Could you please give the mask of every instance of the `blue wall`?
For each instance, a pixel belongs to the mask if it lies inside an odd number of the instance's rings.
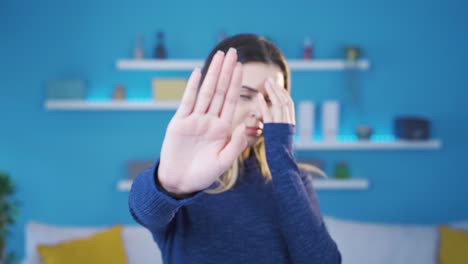
[[[157,157],[171,112],[46,112],[44,106],[46,80],[61,78],[83,78],[88,80],[90,96],[95,99],[108,98],[114,84],[125,83],[132,97],[149,96],[147,81],[157,74],[116,71],[115,59],[131,56],[136,32],[143,34],[146,51],[150,53],[156,30],[166,31],[170,56],[174,58],[204,58],[217,40],[217,33],[222,29],[228,33],[253,32],[271,37],[289,58],[299,57],[304,35],[312,36],[318,58],[336,58],[342,56],[342,44],[355,43],[364,46],[364,56],[371,60],[372,70],[359,75],[360,101],[358,106],[351,104],[342,73],[314,72],[293,74],[293,99],[310,99],[319,103],[326,99],[339,99],[343,107],[342,134],[349,134],[358,123],[372,124],[379,135],[392,133],[392,117],[402,114],[427,115],[433,122],[433,135],[443,140],[444,148],[436,151],[375,151],[297,152],[298,157],[319,157],[326,161],[328,173],[336,161],[345,160],[351,165],[353,175],[369,179],[373,188],[363,191],[320,191],[319,195],[323,212],[338,217],[381,222],[436,223],[468,218],[468,163],[465,156],[467,147],[468,113],[465,109],[468,79],[466,69],[468,40],[466,26],[468,22],[466,1],[428,1],[373,1],[369,0],[341,1],[240,1],[222,3],[218,1],[187,1],[183,5],[176,1],[95,1],[85,0],[72,3],[57,0],[29,1],[2,0],[0,4],[0,122],[0,169],[10,172],[19,187],[18,198],[22,201],[21,216],[14,230],[9,246],[19,253],[23,252],[23,227],[28,220],[37,220],[53,224],[96,225],[133,222],[127,211],[127,194],[115,190],[116,182],[126,176],[126,160]]]

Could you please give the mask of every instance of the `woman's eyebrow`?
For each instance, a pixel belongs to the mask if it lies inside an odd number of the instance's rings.
[[[254,88],[250,87],[246,85],[242,85],[242,88],[248,89],[248,90],[253,92],[258,93],[258,90]]]

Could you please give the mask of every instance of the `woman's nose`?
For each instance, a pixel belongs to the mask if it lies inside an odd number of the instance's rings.
[[[260,106],[256,106],[251,110],[250,115],[250,116],[257,119],[261,119],[262,118],[262,114],[261,111]]]

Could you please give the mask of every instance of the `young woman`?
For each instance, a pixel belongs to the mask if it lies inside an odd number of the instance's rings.
[[[162,253],[164,263],[306,263],[329,264],[341,263],[341,256],[323,221],[310,175],[299,169],[293,155],[293,137],[295,122],[294,105],[290,95],[290,74],[286,60],[278,48],[264,38],[250,34],[241,34],[225,39],[215,47],[208,57],[202,70],[195,69],[190,77],[180,106],[168,126],[158,162],[152,168],[142,172],[134,181],[129,198],[130,211],[135,220],[151,232]]]

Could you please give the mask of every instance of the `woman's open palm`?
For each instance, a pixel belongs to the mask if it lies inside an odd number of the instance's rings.
[[[240,154],[247,146],[247,141],[245,133],[245,127],[242,123],[232,133],[232,121],[242,82],[242,65],[237,62],[236,50],[231,48],[226,55],[219,51],[214,56],[206,76],[197,95],[201,74],[199,69],[195,69],[189,79],[180,106],[168,126],[162,147],[157,177],[165,189],[171,192],[179,194],[185,194],[206,189],[230,167]]]

